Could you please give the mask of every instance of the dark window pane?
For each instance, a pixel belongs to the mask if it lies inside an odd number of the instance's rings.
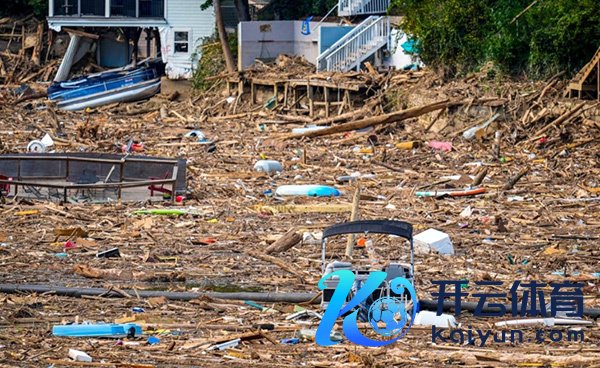
[[[136,17],[136,0],[111,0],[111,16],[117,16]]]
[[[77,4],[77,0],[56,0],[54,4],[54,14],[57,15],[74,15],[78,14]]]
[[[164,17],[164,0],[139,0],[139,17],[147,17],[160,18]]]
[[[105,0],[81,0],[81,15],[86,15],[105,16]]]
[[[179,43],[175,43],[175,52],[178,53],[187,53],[188,51],[188,43],[186,42],[183,42]]]
[[[174,36],[174,40],[175,42],[180,41],[188,41],[188,32],[175,32]]]

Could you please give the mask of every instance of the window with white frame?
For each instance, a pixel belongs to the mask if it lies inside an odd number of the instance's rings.
[[[188,30],[175,30],[174,33],[174,53],[190,53],[190,46],[191,32]]]

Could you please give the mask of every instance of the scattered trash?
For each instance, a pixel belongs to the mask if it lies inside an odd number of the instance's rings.
[[[47,151],[48,149],[54,145],[54,141],[47,132],[41,140],[31,140],[27,146],[27,152],[36,153],[43,153]]]
[[[447,328],[456,327],[457,323],[453,315],[446,314],[442,314],[438,316],[436,312],[428,311],[421,311],[416,314],[414,325],[435,326],[439,328]]]
[[[298,339],[301,341],[314,341],[316,336],[316,329],[301,329],[301,330],[297,332]],[[330,333],[330,337],[332,341],[341,341],[344,339],[343,338],[342,334],[338,331],[333,331]]]
[[[311,321],[320,320],[322,319],[322,315],[316,312],[308,310],[304,309],[306,310],[299,311],[290,315],[286,317],[286,320],[290,320],[299,323],[311,323]]]
[[[453,146],[451,142],[434,141],[431,141],[427,142],[428,146],[434,149],[443,151],[448,152],[452,151]]]
[[[466,218],[470,217],[473,213],[473,208],[472,210],[471,206],[467,206],[469,207],[464,208],[459,215],[459,217]]]
[[[293,345],[301,343],[299,338],[285,338],[280,340],[281,343],[287,345]]]
[[[466,139],[471,139],[477,136],[480,136],[482,131],[484,130],[500,116],[500,114],[495,114],[495,115],[485,122],[481,124],[471,128],[463,132],[463,137]]]
[[[155,345],[159,344],[161,340],[157,337],[153,336],[151,336],[147,339],[147,343],[150,345]]]
[[[201,143],[206,143],[210,142],[202,131],[198,130],[192,130],[184,135],[184,137],[189,138],[197,138],[197,141]]]
[[[79,362],[91,362],[93,361],[91,357],[86,353],[82,351],[73,349],[69,349],[68,354],[69,357],[73,360]]]
[[[243,302],[247,305],[257,309],[263,312],[273,313],[275,312],[279,312],[276,310],[271,308],[265,307],[259,304],[249,300],[247,300]]]
[[[322,197],[327,197],[340,196],[340,191],[332,187],[327,186],[323,185],[283,185],[276,189],[275,195],[282,196],[299,196]]]
[[[322,237],[323,233],[321,232],[304,232],[302,238],[302,240],[303,244],[310,245],[317,245],[321,244],[322,241]]]
[[[119,249],[120,248],[113,248],[108,250],[99,252],[96,255],[97,258],[106,258],[121,257],[121,255]]]
[[[279,172],[283,171],[283,167],[281,163],[277,161],[273,160],[260,160],[255,163],[254,168],[255,171],[268,173],[275,172]]]
[[[27,146],[27,150],[28,152],[37,153],[42,153],[46,152],[47,148],[41,141],[37,140],[32,140]]]
[[[417,147],[418,145],[418,143],[414,141],[409,141],[405,142],[400,142],[395,144],[395,147],[402,150],[410,150]]]
[[[127,144],[120,147],[123,153],[142,152],[144,151],[144,144],[142,143],[135,143],[133,140],[129,140]]]
[[[132,310],[132,312],[137,313],[145,313],[145,310],[141,307],[133,307]]]
[[[474,189],[454,190],[446,190],[424,191],[418,191],[414,193],[418,197],[435,197],[442,198],[447,196],[452,197],[471,196],[485,193],[487,189],[483,188],[478,188]]]
[[[329,127],[324,126],[308,125],[307,127],[301,128],[293,128],[292,131],[293,134],[302,134],[328,128]]]
[[[207,349],[209,351],[218,350],[220,351],[232,348],[238,346],[242,339],[238,338],[233,340],[218,344],[212,346]]]
[[[136,324],[130,323],[128,324],[89,324],[67,325],[55,325],[52,329],[52,333],[54,336],[77,337],[106,337],[121,338],[125,337],[132,338],[136,336],[140,336],[142,333],[142,327]]]
[[[454,249],[451,241],[449,235],[443,232],[431,228],[427,230],[414,236],[415,248],[420,248],[426,252],[429,252],[430,250],[434,250],[441,254],[448,255],[454,255]]]

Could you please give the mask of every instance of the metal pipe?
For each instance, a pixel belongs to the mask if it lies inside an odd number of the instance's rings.
[[[250,300],[262,302],[276,302],[299,303],[310,301],[317,295],[313,293],[293,293],[253,292],[207,292],[203,293],[187,292],[154,291],[144,290],[123,290],[130,295],[138,295],[142,298],[159,297],[164,297],[171,300],[190,301],[205,296],[222,299],[237,300]],[[39,284],[0,284],[0,293],[51,293],[54,295],[74,297],[91,296],[124,297],[119,293],[102,288],[85,288],[63,287]]]
[[[301,303],[310,302],[314,304],[320,303],[321,299],[316,293],[285,293],[263,292],[206,292],[202,293],[188,292],[180,292],[137,290],[124,290],[127,294],[134,295],[138,295],[142,298],[159,297],[164,297],[171,300],[188,301],[192,300],[205,296],[222,299],[235,300],[251,300],[260,302],[275,303],[279,302],[286,303]],[[102,288],[85,288],[63,287],[39,284],[0,284],[0,293],[51,293],[54,295],[74,297],[90,296],[123,297],[123,295],[117,292]],[[436,311],[438,302],[433,300],[419,300],[419,305],[421,310],[427,310]],[[600,308],[584,308],[583,315],[593,318],[600,318]],[[466,311],[473,312],[476,310],[478,303],[474,302],[461,302],[461,309]],[[454,301],[443,301],[443,307],[444,311],[451,311],[454,307]],[[490,308],[487,303],[483,307],[482,311],[487,312],[492,312],[497,311],[497,308]],[[511,310],[511,305],[505,305],[507,310]]]

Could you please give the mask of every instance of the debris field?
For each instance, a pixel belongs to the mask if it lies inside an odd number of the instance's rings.
[[[350,219],[355,191],[360,187],[357,216],[361,219],[399,219],[413,224],[415,235],[432,227],[449,235],[455,251],[451,256],[421,250],[415,257],[415,280],[418,299],[431,300],[438,289],[435,280],[469,280],[468,294],[480,291],[474,281],[502,281],[493,291],[507,293],[515,280],[545,282],[583,282],[584,308],[600,309],[600,195],[600,106],[595,102],[563,98],[564,82],[557,78],[535,83],[491,78],[484,72],[446,83],[429,71],[380,73],[373,71],[346,75],[343,80],[372,84],[367,97],[356,96],[327,118],[322,110],[310,118],[306,101],[285,101],[281,93],[271,105],[272,89],[265,88],[253,104],[248,94],[228,96],[225,76],[208,91],[188,98],[166,93],[138,104],[112,105],[76,113],[59,111],[34,95],[28,100],[11,84],[0,89],[0,152],[24,153],[28,142],[48,134],[54,139],[56,152],[117,152],[130,139],[144,144],[142,155],[187,159],[188,193],[182,202],[174,204],[158,195],[144,202],[88,203],[74,199],[64,202],[5,197],[0,207],[0,283],[107,289],[112,294],[74,297],[45,293],[0,293],[0,366],[202,367],[223,365],[276,367],[383,366],[595,366],[600,358],[598,321],[586,315],[585,342],[489,342],[484,346],[431,341],[431,327],[415,326],[400,341],[382,348],[363,348],[345,341],[330,347],[318,346],[306,331],[317,329],[318,319],[301,321],[285,318],[303,308],[321,313],[318,303],[251,302],[215,297],[223,292],[317,293],[321,275],[321,244],[305,236]],[[53,325],[85,322],[138,322],[144,334],[131,339],[73,338],[52,336]],[[259,65],[246,78],[319,79],[336,83],[335,76],[316,74],[287,59],[284,76],[274,66]],[[343,193],[338,197],[273,197],[277,187],[288,184],[321,184],[335,187]],[[500,330],[493,323],[501,319],[477,318],[466,310],[456,317],[463,328]],[[206,294],[190,301],[138,297],[141,291],[173,291]],[[278,160],[284,168],[280,173],[257,172],[252,167],[260,159]],[[407,256],[391,241],[376,255],[382,259]],[[304,238],[283,250],[271,245],[288,232]],[[183,209],[179,215],[134,214],[138,209]],[[68,359],[69,348],[83,351],[93,358],[91,364]],[[485,188],[476,194],[458,196],[438,194],[468,187]],[[201,130],[211,144],[183,136],[192,130]],[[118,247],[121,257],[97,258],[97,253]],[[217,345],[240,339],[236,345],[226,350],[213,349]],[[291,133],[310,124],[329,128]],[[525,336],[535,336],[534,327],[524,327]],[[298,344],[281,342],[297,336]],[[464,301],[477,302],[471,294]]]

